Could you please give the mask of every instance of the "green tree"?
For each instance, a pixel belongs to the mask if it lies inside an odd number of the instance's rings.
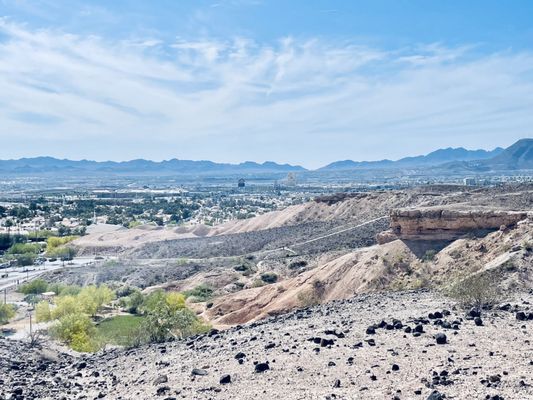
[[[93,285],[85,287],[81,290],[77,297],[81,305],[83,311],[89,315],[93,316],[97,314],[101,309],[103,305],[109,304],[114,298],[114,292],[105,285],[102,285],[98,287]]]
[[[47,322],[51,320],[52,319],[52,315],[50,307],[50,304],[46,301],[40,301],[35,307],[36,316],[37,322]]]
[[[15,316],[15,309],[13,305],[9,304],[0,304],[0,324],[4,324],[8,322],[9,320]]]
[[[48,289],[48,283],[42,279],[39,278],[34,280],[20,286],[18,290],[20,292],[26,295],[33,294],[40,294],[46,292]]]
[[[88,352],[95,351],[98,347],[96,342],[91,338],[95,337],[96,330],[93,323],[88,316],[82,313],[72,313],[66,315],[59,319],[58,323],[51,328],[52,335],[58,339],[70,345],[72,349],[82,352]]]
[[[77,296],[68,295],[56,297],[55,301],[56,307],[52,311],[52,319],[59,319],[67,315],[72,314],[77,314],[83,312],[83,307],[79,300]]]

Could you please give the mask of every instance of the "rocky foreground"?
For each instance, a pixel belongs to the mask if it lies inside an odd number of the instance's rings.
[[[49,348],[33,349],[24,343],[0,338],[0,399],[279,399],[507,399],[533,399],[533,292],[517,294],[513,301],[489,311],[461,310],[449,300],[431,292],[405,292],[386,294],[366,295],[294,312],[248,325],[185,340],[127,350],[111,350],[100,354],[75,356],[56,352]]]

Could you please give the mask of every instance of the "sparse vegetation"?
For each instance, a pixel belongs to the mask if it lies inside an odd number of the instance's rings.
[[[432,261],[435,259],[437,252],[438,251],[430,249],[425,252],[422,258],[423,261],[425,262]]]
[[[183,292],[183,293],[186,297],[190,297],[192,302],[203,302],[207,301],[211,299],[213,294],[213,289],[207,285],[206,284],[202,284],[197,286],[193,289],[188,291]]]
[[[18,290],[21,294],[22,293],[26,295],[33,294],[40,294],[45,292],[48,291],[48,283],[42,279],[36,279],[20,286]]]
[[[254,280],[251,285],[251,288],[256,288],[265,286],[266,284],[263,280],[259,279],[254,279]]]
[[[145,318],[142,328],[145,337],[138,340],[152,342],[161,342],[173,337],[183,337],[207,331],[210,327],[205,324],[189,309],[185,306],[185,296],[179,293],[170,293],[166,294],[160,290],[150,294],[146,299],[142,314]]]
[[[288,266],[289,269],[294,270],[303,268],[307,266],[308,265],[307,261],[303,260],[299,261],[297,261],[291,262]]]
[[[272,272],[265,272],[260,275],[262,281],[268,284],[271,284],[277,282],[278,278],[278,276],[276,273]]]
[[[99,344],[96,338],[96,330],[94,324],[88,315],[78,312],[74,312],[65,315],[60,318],[57,323],[50,328],[50,332],[52,336],[63,342],[67,343],[72,349],[81,352],[92,352],[98,350]]]
[[[301,292],[298,295],[298,300],[302,307],[307,307],[315,305],[320,304],[323,298],[325,291],[325,287],[324,283],[318,280],[314,280],[312,284],[311,288]]]
[[[448,294],[464,307],[476,307],[481,308],[486,307],[490,307],[501,301],[502,297],[502,293],[494,276],[488,273],[479,273],[470,276],[456,283],[448,290]]]
[[[0,324],[4,324],[8,322],[9,320],[15,316],[15,309],[13,305],[9,304],[0,304]]]

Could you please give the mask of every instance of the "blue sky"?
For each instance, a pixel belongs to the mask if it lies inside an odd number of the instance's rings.
[[[229,162],[272,160],[317,167],[338,159],[370,160],[426,153],[440,147],[490,148],[509,145],[519,138],[533,136],[533,1],[408,1],[404,0],[342,1],[284,1],[274,0],[154,1],[0,0],[0,158],[46,155],[76,159],[208,159]]]

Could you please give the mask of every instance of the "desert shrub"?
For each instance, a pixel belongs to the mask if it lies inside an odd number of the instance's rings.
[[[35,306],[35,310],[37,322],[47,322],[52,320],[52,315],[50,307],[50,304],[46,301],[41,301]]]
[[[151,294],[144,313],[145,319],[142,325],[146,335],[146,339],[150,342],[161,342],[173,337],[183,337],[204,332],[209,329],[208,325],[204,324],[193,312],[185,306],[185,297],[178,293],[174,293],[166,294],[158,291]]]
[[[99,312],[104,305],[109,303],[113,300],[115,296],[113,291],[105,285],[98,286],[90,285],[82,289],[76,297],[80,303],[82,309],[86,314],[94,316]]]
[[[68,243],[78,238],[78,236],[66,236],[62,237],[52,236],[47,239],[46,252],[48,254],[62,247]]]
[[[78,314],[83,312],[83,307],[76,296],[71,295],[62,296],[56,297],[55,302],[56,307],[51,312],[52,319],[59,319],[67,315],[72,314]]]
[[[429,281],[424,277],[417,277],[419,278],[415,278],[410,284],[408,288],[412,290],[415,290],[427,287],[429,286]]]
[[[63,342],[67,343],[73,350],[84,352],[90,352],[98,350],[98,345],[94,339],[96,336],[96,330],[93,323],[88,316],[82,313],[72,313],[61,317],[57,323],[50,329],[52,336]]]
[[[139,221],[130,221],[128,224],[128,228],[131,229],[141,226],[143,224]]]
[[[456,283],[449,289],[448,294],[457,301],[464,307],[476,307],[478,308],[489,307],[501,301],[502,293],[494,276],[490,274],[475,274],[464,279]]]
[[[33,294],[40,294],[46,292],[48,289],[48,283],[42,279],[36,279],[20,286],[18,290],[21,294],[22,293],[26,295]]]
[[[56,235],[58,234],[50,230],[36,230],[38,231],[31,232],[28,234],[28,238],[31,239],[47,239],[54,236],[58,236]]]
[[[423,261],[431,261],[435,259],[437,252],[437,251],[431,249],[426,251],[422,258]]]
[[[47,251],[46,256],[52,259],[52,258],[59,259],[63,261],[68,261],[73,259],[76,254],[76,252],[73,248],[65,246],[61,246]]]
[[[0,324],[4,324],[8,322],[9,320],[15,316],[15,309],[13,305],[9,304],[0,304]]]
[[[278,278],[278,276],[276,273],[270,272],[265,272],[260,275],[262,281],[266,283],[271,284],[277,282]]]
[[[533,247],[533,241],[530,241],[524,240],[521,245],[521,248],[527,252],[532,251]]]
[[[33,243],[16,243],[11,246],[7,252],[8,254],[15,255],[29,254],[34,255],[38,255],[41,250],[41,248],[39,244]]]
[[[140,310],[139,310],[142,306],[144,301],[144,297],[140,291],[139,290],[135,290],[135,291],[125,298],[124,299],[124,305],[130,313],[134,314],[138,314]]]
[[[185,302],[186,298],[183,294],[175,292],[172,292],[165,295],[165,300],[166,304],[170,309],[171,312],[173,312],[186,308]]]
[[[17,265],[22,267],[29,266],[33,265],[35,263],[36,255],[32,253],[28,253],[26,254],[20,254],[16,255],[16,259]]]
[[[234,266],[234,270],[238,272],[244,272],[249,270],[249,266],[248,266],[245,264],[242,264]]]
[[[207,285],[203,284],[197,286],[193,289],[188,291],[185,291],[184,294],[187,297],[191,297],[191,300],[195,302],[203,302],[207,301],[211,299],[213,294],[213,289]]]
[[[318,304],[321,302],[323,297],[325,293],[325,287],[323,283],[318,280],[314,280],[312,284],[311,288],[310,288],[299,293],[297,297],[302,307],[306,307]]]
[[[46,291],[53,292],[58,296],[73,295],[77,295],[81,291],[81,287],[76,285],[69,285],[58,283],[50,283],[48,286],[48,290]]]
[[[261,287],[266,285],[266,284],[263,280],[259,279],[255,279],[252,283],[251,286],[252,288],[256,288]]]
[[[27,239],[25,236],[17,234],[0,234],[0,250],[4,251],[5,250],[9,249],[13,244],[25,242]]]
[[[508,260],[502,264],[501,267],[507,272],[514,272],[518,270],[518,268],[516,264],[511,260]]]
[[[289,269],[293,270],[303,268],[307,266],[308,264],[306,261],[302,260],[300,261],[295,261],[290,263],[288,267]]]
[[[456,249],[457,250],[454,250],[449,253],[450,257],[451,257],[455,260],[457,260],[463,257],[463,255],[461,251]]]
[[[24,297],[24,301],[29,304],[34,306],[36,304],[41,300],[41,296],[38,294],[29,294]]]
[[[138,289],[134,287],[130,286],[121,286],[115,290],[116,297],[119,298],[127,297],[134,293],[136,291],[138,291]]]

